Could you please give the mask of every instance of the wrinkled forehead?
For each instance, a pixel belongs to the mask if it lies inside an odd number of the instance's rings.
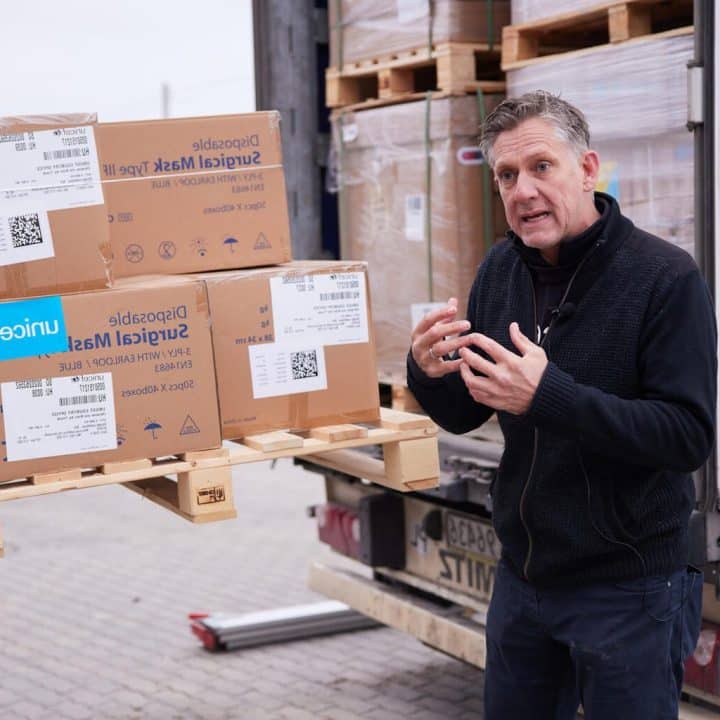
[[[563,130],[553,123],[547,120],[539,118],[531,118],[520,122],[514,127],[503,131],[498,134],[493,144],[490,160],[494,168],[500,163],[511,161],[515,164],[522,159],[544,153],[550,153],[554,155],[576,154],[574,149]]]

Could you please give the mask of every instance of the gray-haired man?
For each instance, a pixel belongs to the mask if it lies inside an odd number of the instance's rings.
[[[446,430],[466,433],[497,412],[506,448],[493,491],[493,521],[503,549],[487,623],[486,720],[573,718],[580,702],[589,720],[676,718],[684,662],[698,635],[702,576],[688,567],[688,521],[694,500],[691,472],[705,462],[713,445],[716,384],[716,331],[710,295],[694,262],[685,252],[635,227],[610,196],[595,192],[600,158],[589,146],[588,125],[581,111],[550,93],[540,91],[502,102],[484,122],[481,148],[495,176],[511,230],[508,239],[495,246],[479,269],[469,298],[467,321],[456,321],[457,300],[426,316],[414,330],[408,361],[408,384],[425,410]]]

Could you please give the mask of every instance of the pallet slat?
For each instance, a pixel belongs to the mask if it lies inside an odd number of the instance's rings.
[[[505,26],[503,32],[501,66],[503,70],[517,69],[537,60],[550,58],[561,54],[624,42],[652,35],[662,36],[669,32],[685,30],[693,23],[693,0],[626,0],[626,2],[604,2],[590,8],[539,19],[525,23]]]

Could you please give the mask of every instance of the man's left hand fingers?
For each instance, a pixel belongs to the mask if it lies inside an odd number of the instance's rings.
[[[487,353],[496,363],[513,358],[517,358],[516,354],[509,351],[493,339],[480,333],[472,333],[466,337],[472,338],[472,343]]]
[[[513,343],[523,356],[537,346],[534,343],[522,333],[517,322],[512,322],[509,327],[510,337]]]

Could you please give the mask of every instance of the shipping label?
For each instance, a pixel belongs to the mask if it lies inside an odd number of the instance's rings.
[[[423,242],[425,239],[425,196],[421,194],[410,194],[405,196],[405,236],[407,240],[415,242]]]
[[[7,460],[16,461],[117,449],[117,439],[112,377],[111,373],[11,381],[0,384],[5,431]]]
[[[250,346],[249,351],[253,395],[256,399],[328,389],[324,351],[322,345],[303,344],[294,346],[286,343],[270,343]]]
[[[92,126],[83,126],[39,131],[0,134],[0,215],[7,215],[54,210],[102,204],[103,197],[95,138]]]
[[[427,302],[423,303],[413,303],[410,305],[411,317],[411,330],[414,330],[422,318],[428,313],[441,308],[446,307],[447,304],[442,302]]]
[[[310,341],[322,346],[369,342],[365,273],[359,272],[342,272],[317,275],[273,277],[270,281],[275,338],[278,343]]]

